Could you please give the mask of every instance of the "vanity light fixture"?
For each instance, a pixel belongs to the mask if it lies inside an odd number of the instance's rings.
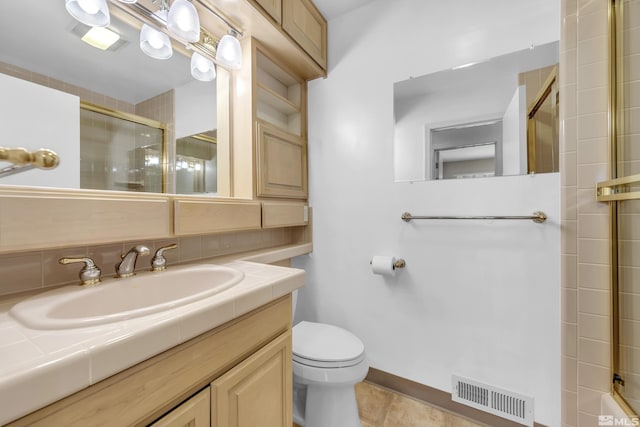
[[[106,0],[65,0],[65,5],[68,12],[77,20],[89,26],[96,27],[107,27],[110,23],[110,15]]]
[[[197,42],[200,38],[200,22],[199,17],[194,5],[189,0],[174,0],[174,1],[169,10],[167,22],[167,28],[171,34],[182,40],[190,42]]]
[[[241,68],[242,58],[242,52],[240,43],[237,37],[238,35],[235,30],[231,29],[228,33],[222,37],[218,44],[216,52],[216,60],[222,65],[232,69],[237,70]]]
[[[113,45],[120,39],[120,35],[107,28],[103,27],[93,27],[80,39],[90,45],[96,48],[103,50],[107,50]]]
[[[171,42],[168,35],[154,28],[147,24],[143,24],[140,34],[140,48],[145,54],[155,59],[169,59],[173,53]],[[167,10],[161,10],[153,14],[166,23],[168,12]]]
[[[216,71],[213,62],[197,52],[193,52],[191,59],[191,73],[194,78],[198,80],[206,82],[213,81],[216,77]]]

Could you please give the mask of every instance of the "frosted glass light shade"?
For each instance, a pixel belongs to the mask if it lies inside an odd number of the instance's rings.
[[[228,34],[223,36],[217,47],[216,56],[216,60],[219,64],[235,70],[240,69],[242,61],[242,52],[239,40],[233,35]]]
[[[167,34],[157,30],[146,24],[144,24],[140,33],[140,49],[147,55],[156,59],[169,59],[172,55],[173,52],[170,40]]]
[[[193,52],[191,59],[191,73],[194,78],[198,80],[207,82],[216,79],[216,72],[215,67],[212,61],[206,58],[197,52]]]
[[[65,5],[67,10],[75,19],[84,24],[93,27],[107,27],[110,23],[110,15],[106,0],[65,0]]]
[[[194,42],[198,41],[200,37],[200,22],[198,14],[192,3],[186,0],[175,0],[169,10],[167,22],[167,27],[170,32],[178,38],[185,41]]]

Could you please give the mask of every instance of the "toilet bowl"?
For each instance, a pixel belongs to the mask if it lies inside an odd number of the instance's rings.
[[[369,365],[365,355],[363,343],[352,333],[336,326],[326,324],[303,321],[293,327],[293,414],[294,422],[305,427],[361,427],[355,394],[354,385],[364,379],[369,369]]]

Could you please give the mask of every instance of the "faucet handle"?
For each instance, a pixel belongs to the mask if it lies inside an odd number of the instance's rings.
[[[96,266],[94,262],[91,258],[85,257],[75,258],[63,257],[58,260],[59,263],[64,265],[72,263],[79,263],[83,261],[84,265],[79,273],[79,277],[81,281],[80,285],[93,285],[98,284],[101,280],[100,278],[101,272],[100,268]]]
[[[166,269],[166,264],[167,260],[164,256],[164,251],[169,250],[176,249],[178,245],[174,243],[160,248],[156,250],[155,254],[151,262],[152,271],[162,271]]]

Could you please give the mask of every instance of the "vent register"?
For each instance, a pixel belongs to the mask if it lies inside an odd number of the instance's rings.
[[[452,381],[452,400],[457,402],[527,426],[532,427],[534,424],[534,401],[533,397],[523,395],[462,377],[453,374]]]

